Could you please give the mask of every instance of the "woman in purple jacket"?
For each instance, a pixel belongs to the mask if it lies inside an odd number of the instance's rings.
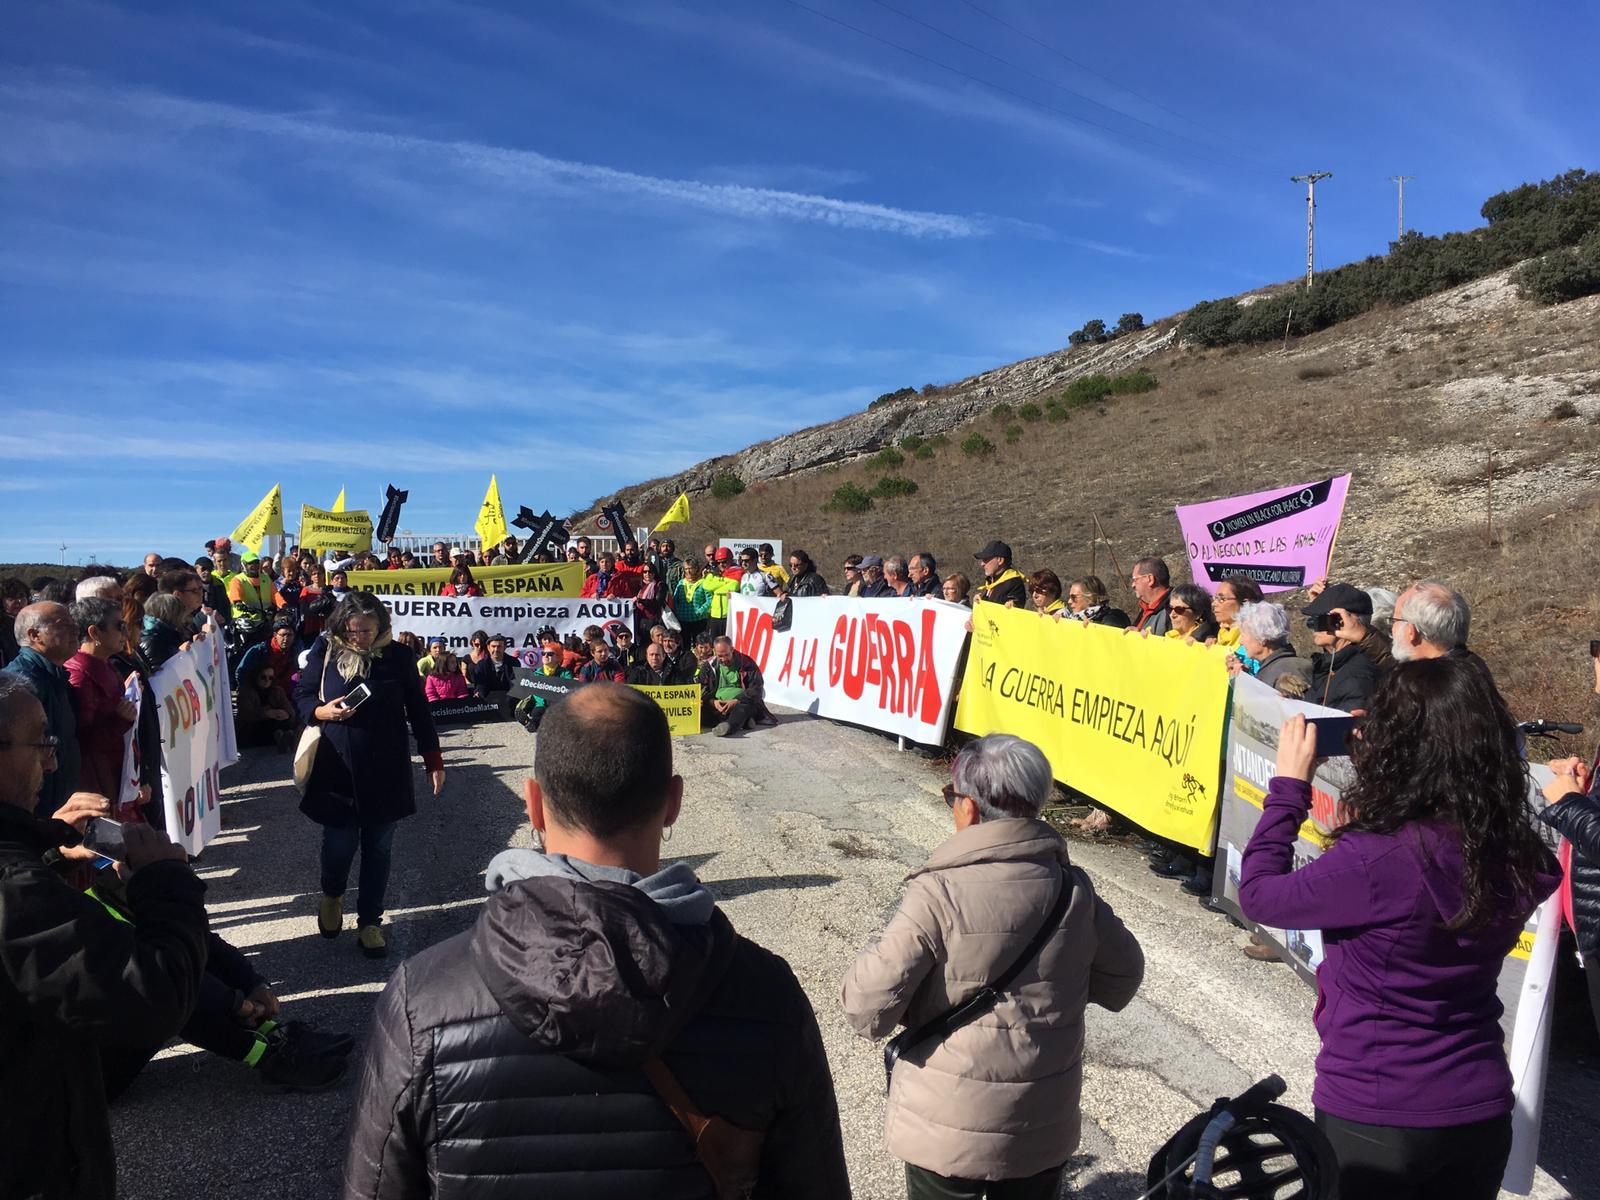
[[[1512,1092],[1495,987],[1500,969],[1532,910],[1558,886],[1559,868],[1530,825],[1527,772],[1509,713],[1485,671],[1468,661],[1448,658],[1400,664],[1379,688],[1351,754],[1356,780],[1343,799],[1354,818],[1338,830],[1324,855],[1293,870],[1296,833],[1309,812],[1315,729],[1299,716],[1285,724],[1262,818],[1243,856],[1240,905],[1251,920],[1285,929],[1321,929],[1325,946],[1314,1019],[1321,1041],[1313,1093],[1317,1124],[1331,1139],[1340,1160],[1341,1195],[1365,1200],[1496,1197],[1510,1148]]]

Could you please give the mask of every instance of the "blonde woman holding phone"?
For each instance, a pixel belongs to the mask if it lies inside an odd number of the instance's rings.
[[[442,791],[445,775],[438,736],[432,721],[413,652],[392,640],[389,612],[371,592],[348,592],[329,615],[326,631],[313,646],[295,689],[295,704],[303,721],[321,726],[322,734],[301,803],[301,811],[322,826],[320,933],[335,939],[343,929],[343,898],[353,860],[361,853],[357,906],[358,944],[366,957],[381,958],[388,952],[381,924],[395,825],[415,812],[407,725],[429,773],[434,796]]]

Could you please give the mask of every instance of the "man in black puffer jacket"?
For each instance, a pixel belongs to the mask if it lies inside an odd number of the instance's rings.
[[[689,1136],[657,1089],[661,1063],[698,1111],[760,1134],[753,1196],[834,1200],[850,1195],[833,1086],[812,1008],[786,962],[735,933],[708,891],[682,862],[660,870],[661,837],[678,817],[684,783],[672,772],[671,741],[663,712],[641,692],[597,682],[548,709],[537,739],[535,777],[524,784],[529,819],[544,836],[544,851],[507,850],[489,865],[489,901],[474,929],[414,957],[391,980],[376,1011],[345,1168],[345,1198],[451,1197],[610,1200],[712,1197],[714,1188]]]
[[[1600,799],[1595,794],[1584,763],[1576,757],[1549,763],[1555,777],[1543,790],[1549,805],[1540,811],[1539,819],[1571,843],[1570,885],[1573,921],[1578,950],[1584,961],[1592,1012],[1600,1029]],[[1600,664],[1596,664],[1597,691],[1600,691]]]

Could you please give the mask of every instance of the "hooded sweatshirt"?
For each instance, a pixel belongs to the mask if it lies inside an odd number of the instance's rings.
[[[1298,870],[1292,869],[1295,837],[1311,806],[1310,784],[1274,776],[1264,801],[1264,813],[1243,855],[1239,902],[1247,918],[1276,928],[1321,930],[1326,954],[1317,974],[1318,998],[1313,1018],[1322,1043],[1312,1097],[1317,1109],[1358,1123],[1418,1128],[1448,1127],[1497,1118],[1512,1110],[1512,1088],[1500,1023],[1503,1007],[1496,991],[1500,970],[1533,909],[1556,888],[1560,867],[1549,857],[1533,895],[1507,900],[1502,915],[1482,929],[1450,931],[1444,925],[1462,909],[1463,860],[1458,836],[1443,822],[1415,822],[1391,834],[1354,832],[1343,835],[1322,855]]]

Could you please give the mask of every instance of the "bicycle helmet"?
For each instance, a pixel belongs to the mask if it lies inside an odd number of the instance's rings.
[[[1272,1075],[1233,1100],[1219,1098],[1209,1111],[1192,1119],[1155,1153],[1148,1166],[1146,1196],[1160,1200],[1323,1200],[1334,1195],[1338,1162],[1327,1138],[1308,1117],[1290,1108],[1269,1102],[1287,1088],[1281,1078]],[[1206,1130],[1221,1116],[1226,1127],[1212,1133],[1216,1147],[1206,1163]]]

